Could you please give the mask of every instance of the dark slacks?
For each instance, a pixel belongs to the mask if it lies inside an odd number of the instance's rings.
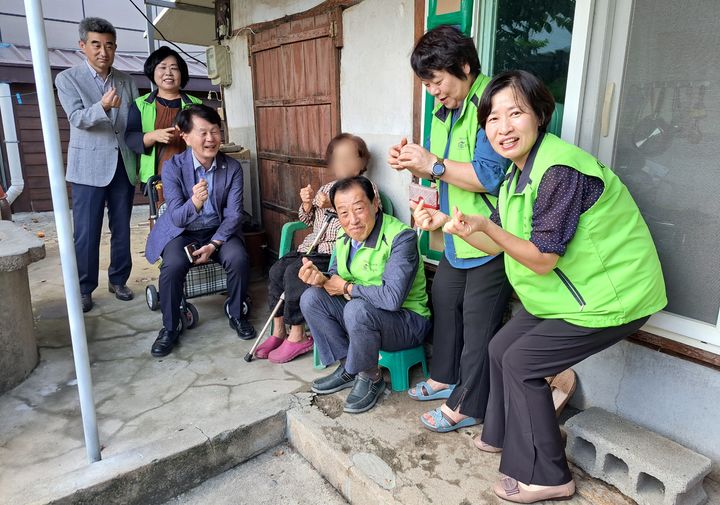
[[[559,320],[541,320],[522,309],[493,338],[489,346],[490,360],[491,388],[482,436],[483,442],[503,449],[500,472],[526,484],[549,485],[563,485],[572,479],[568,466],[550,389],[545,377],[557,374],[632,334],[647,321],[647,317],[619,326],[599,329],[582,327]]]
[[[300,325],[305,323],[300,307],[300,297],[309,286],[297,277],[302,264],[303,254],[294,251],[287,254],[276,261],[270,269],[269,274],[268,297],[269,309],[273,310],[283,292],[285,293],[285,300],[276,316],[283,316],[286,324],[295,325]],[[322,271],[327,271],[331,256],[327,254],[312,254],[307,257]]]
[[[110,234],[110,264],[108,270],[109,283],[115,285],[125,285],[130,275],[132,267],[130,244],[130,222],[135,187],[130,184],[121,156],[119,155],[115,174],[109,185],[101,187],[72,183],[72,205],[74,229],[74,240],[81,294],[91,294],[98,287],[99,261],[99,252],[105,208],[107,205]]]
[[[184,249],[188,244],[197,243],[200,247],[210,242],[215,230],[187,230],[167,244],[163,250],[159,281],[160,295],[160,305],[163,316],[163,327],[168,330],[174,330],[178,328],[180,317],[180,306],[185,278],[191,266]],[[241,238],[231,236],[211,258],[221,264],[227,275],[229,310],[231,316],[240,319],[242,312],[242,304],[246,297],[249,280],[250,265],[244,242]]]
[[[482,419],[485,415],[489,391],[488,344],[500,327],[512,290],[505,274],[503,255],[499,255],[484,265],[471,269],[457,269],[451,266],[444,256],[441,260],[433,282],[432,293],[434,321],[433,352],[431,367],[431,377],[436,381],[457,385],[446,403],[453,410],[459,407],[462,414]]]
[[[411,348],[422,344],[430,330],[431,324],[429,320],[410,310],[388,311],[379,309],[363,299],[354,299],[348,302],[342,296],[331,296],[324,289],[312,287],[306,290],[301,297],[300,306],[315,341],[321,362],[326,366],[346,357],[345,368],[351,375],[377,367],[380,350],[397,351]]]

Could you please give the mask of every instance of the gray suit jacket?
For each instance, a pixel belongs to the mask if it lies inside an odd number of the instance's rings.
[[[113,68],[114,85],[121,99],[121,105],[113,122],[111,112],[106,112],[101,105],[102,95],[87,64],[87,62],[65,70],[57,75],[55,82],[61,104],[67,115],[70,125],[70,138],[68,152],[66,180],[70,182],[99,187],[107,186],[111,182],[116,170],[119,150],[121,154],[130,183],[134,185],[137,179],[137,156],[126,146],[124,138],[129,108],[139,93],[133,79],[125,73]]]

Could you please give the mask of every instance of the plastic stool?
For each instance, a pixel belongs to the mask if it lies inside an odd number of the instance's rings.
[[[390,375],[392,391],[405,391],[409,389],[409,371],[414,365],[421,364],[424,376],[428,378],[427,364],[424,350],[424,346],[421,345],[410,349],[392,352],[388,351],[380,351],[379,366],[389,369]]]
[[[316,369],[323,369],[327,367],[321,363],[319,356],[317,349],[317,348],[314,344],[313,349],[313,368]]]

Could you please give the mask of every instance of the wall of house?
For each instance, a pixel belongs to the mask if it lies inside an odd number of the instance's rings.
[[[412,131],[412,89],[413,75],[408,60],[414,44],[413,21],[413,1],[402,0],[389,4],[381,0],[365,0],[345,10],[343,16],[344,47],[341,52],[341,129],[365,138],[373,158],[368,174],[392,200],[396,207],[396,214],[408,223],[410,214],[406,204],[409,173],[395,173],[386,163],[386,154],[389,147],[404,135],[409,136]],[[241,35],[227,42],[232,54],[233,85],[224,90],[230,140],[249,148],[253,154],[252,161],[253,180],[257,181],[257,168],[251,73],[248,57],[247,35]],[[236,0],[232,5],[234,27],[241,27],[303,11],[321,3],[316,0],[295,1],[285,0],[268,1],[261,3]],[[256,188],[256,202],[260,195]]]
[[[368,175],[394,203],[396,216],[409,223],[410,213],[407,203],[410,175],[406,172],[397,173],[386,163],[388,147],[399,142],[402,135],[411,138],[413,129],[412,116],[413,73],[409,61],[414,44],[414,15],[413,2],[409,0],[390,2],[383,0],[365,0],[344,12],[344,46],[341,59],[341,120],[343,129],[363,137],[368,144],[372,157]]]

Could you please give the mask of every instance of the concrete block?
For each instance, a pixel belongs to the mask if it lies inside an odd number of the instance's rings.
[[[712,468],[710,459],[668,439],[599,408],[590,408],[567,421],[565,425],[568,436],[567,450],[569,459],[588,473],[613,485],[640,505],[701,505],[707,503],[708,498],[703,486],[703,481]]]

